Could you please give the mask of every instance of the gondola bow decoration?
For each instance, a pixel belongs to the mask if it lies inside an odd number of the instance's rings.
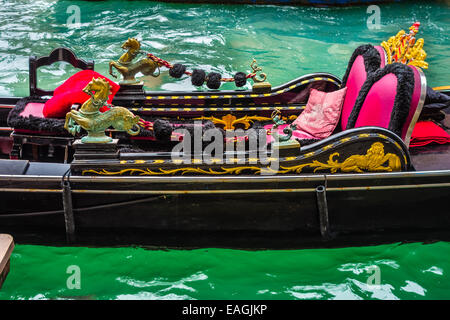
[[[420,38],[416,41],[415,37],[419,30],[420,23],[416,21],[409,29],[410,31],[407,35],[403,29],[399,31],[396,36],[390,37],[388,41],[382,41],[381,46],[385,49],[387,56],[388,64],[398,62],[419,67],[426,69],[428,68],[428,64],[425,60],[427,55],[423,48],[424,44],[424,39]]]

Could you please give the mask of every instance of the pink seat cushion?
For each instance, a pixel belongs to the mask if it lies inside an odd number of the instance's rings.
[[[40,118],[44,118],[43,112],[44,104],[45,103],[28,103],[20,114],[20,116],[26,118],[26,117],[30,117],[30,115]]]
[[[93,78],[102,78],[108,81],[111,86],[111,93],[107,102],[110,103],[119,89],[119,85],[98,73],[92,70],[83,70],[73,75],[57,88],[54,90],[54,94],[52,98],[46,102],[43,111],[44,117],[51,118],[61,118],[65,117],[66,113],[69,112],[72,105],[77,103],[82,104],[88,100],[91,97],[82,91]],[[102,107],[100,111],[104,111],[108,109],[107,107]]]
[[[292,124],[297,124],[297,129],[305,132],[318,139],[323,139],[329,137],[336,127],[339,121],[343,103],[348,88],[346,88],[331,92],[324,92],[312,89],[305,109]]]
[[[391,71],[383,76],[373,83],[369,90],[361,107],[356,121],[354,127],[376,126],[392,130],[400,136],[407,146],[409,145],[410,137],[416,121],[421,111],[423,103],[420,98],[422,91],[422,76],[416,67],[412,66],[404,66],[404,68],[412,68],[413,79],[405,78],[404,83],[399,82],[399,76],[401,69],[390,65],[385,68],[391,67]],[[393,113],[399,113],[400,107],[408,112],[403,122],[398,124],[398,129],[394,122]],[[413,84],[410,103],[406,106],[400,94],[406,92],[406,84],[412,84]],[[402,70],[405,75],[407,70]]]
[[[389,73],[373,84],[369,91],[365,100],[361,108],[354,128],[368,126],[376,126],[384,128],[388,128],[391,117],[391,114],[394,106],[395,98],[397,94],[397,79],[396,75]]]
[[[362,86],[366,80],[367,77],[363,55],[359,55],[355,60],[350,70],[346,85],[347,89],[344,102],[343,104],[341,122],[341,129],[346,130],[348,119],[351,113]]]
[[[331,92],[323,92],[312,88],[310,94],[306,107],[293,123],[297,125],[296,130],[293,131],[293,137],[300,140],[307,139],[321,140],[330,136],[335,129],[339,121],[343,103],[347,89],[347,87],[339,90]],[[270,131],[273,125],[271,124],[264,126],[268,133],[267,142],[273,142],[274,138],[270,135]],[[282,130],[289,125],[287,124],[278,127],[278,135],[285,135]]]

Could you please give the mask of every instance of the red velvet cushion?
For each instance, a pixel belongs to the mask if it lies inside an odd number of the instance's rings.
[[[410,145],[410,147],[418,147],[433,143],[441,144],[445,144],[450,143],[450,136],[447,132],[432,121],[420,121],[416,123],[416,124],[413,130]]]
[[[111,103],[120,86],[114,82],[100,74],[92,70],[83,70],[73,75],[57,88],[54,90],[54,94],[52,98],[46,102],[43,111],[44,117],[51,118],[61,118],[65,117],[66,113],[70,111],[71,106],[76,103],[82,104],[91,97],[82,91],[93,78],[102,78],[108,81],[111,86],[111,94],[107,102]],[[103,112],[109,108],[103,107],[99,110]]]

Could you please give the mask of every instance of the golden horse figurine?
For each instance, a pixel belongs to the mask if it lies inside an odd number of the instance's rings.
[[[92,97],[81,106],[80,111],[72,110],[67,113],[64,128],[73,135],[80,133],[82,127],[89,134],[81,139],[81,143],[108,143],[112,141],[112,138],[105,135],[105,130],[110,127],[120,131],[125,131],[131,135],[137,135],[140,131],[139,123],[140,117],[135,115],[127,109],[123,107],[114,107],[102,113],[98,110],[107,103],[111,87],[109,82],[101,78],[94,79],[82,90]]]
[[[138,61],[133,63],[133,60],[141,53],[140,49],[141,47],[140,42],[134,38],[130,38],[122,44],[121,48],[128,51],[116,61],[110,61],[109,66],[109,72],[113,77],[117,78],[113,71],[113,67],[122,75],[123,79],[119,84],[126,84],[130,85],[137,84],[141,84],[141,82],[135,78],[135,75],[140,72],[146,76],[150,75],[155,77],[159,77],[159,72],[155,75],[155,70],[161,66],[156,62],[149,58],[143,58]]]

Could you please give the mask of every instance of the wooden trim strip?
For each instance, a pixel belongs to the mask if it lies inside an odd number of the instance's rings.
[[[158,194],[162,195],[179,194],[239,194],[246,193],[250,194],[259,193],[294,193],[315,192],[317,188],[282,188],[280,189],[233,189],[227,190],[223,189],[217,190],[139,190],[111,190],[89,189],[72,189],[72,193],[85,194]],[[430,184],[395,185],[377,186],[340,187],[328,187],[326,192],[341,191],[364,191],[387,190],[430,188],[437,188],[450,187],[450,183],[432,183]],[[0,192],[20,192],[43,193],[62,193],[62,189],[33,189],[11,188],[0,188]]]

